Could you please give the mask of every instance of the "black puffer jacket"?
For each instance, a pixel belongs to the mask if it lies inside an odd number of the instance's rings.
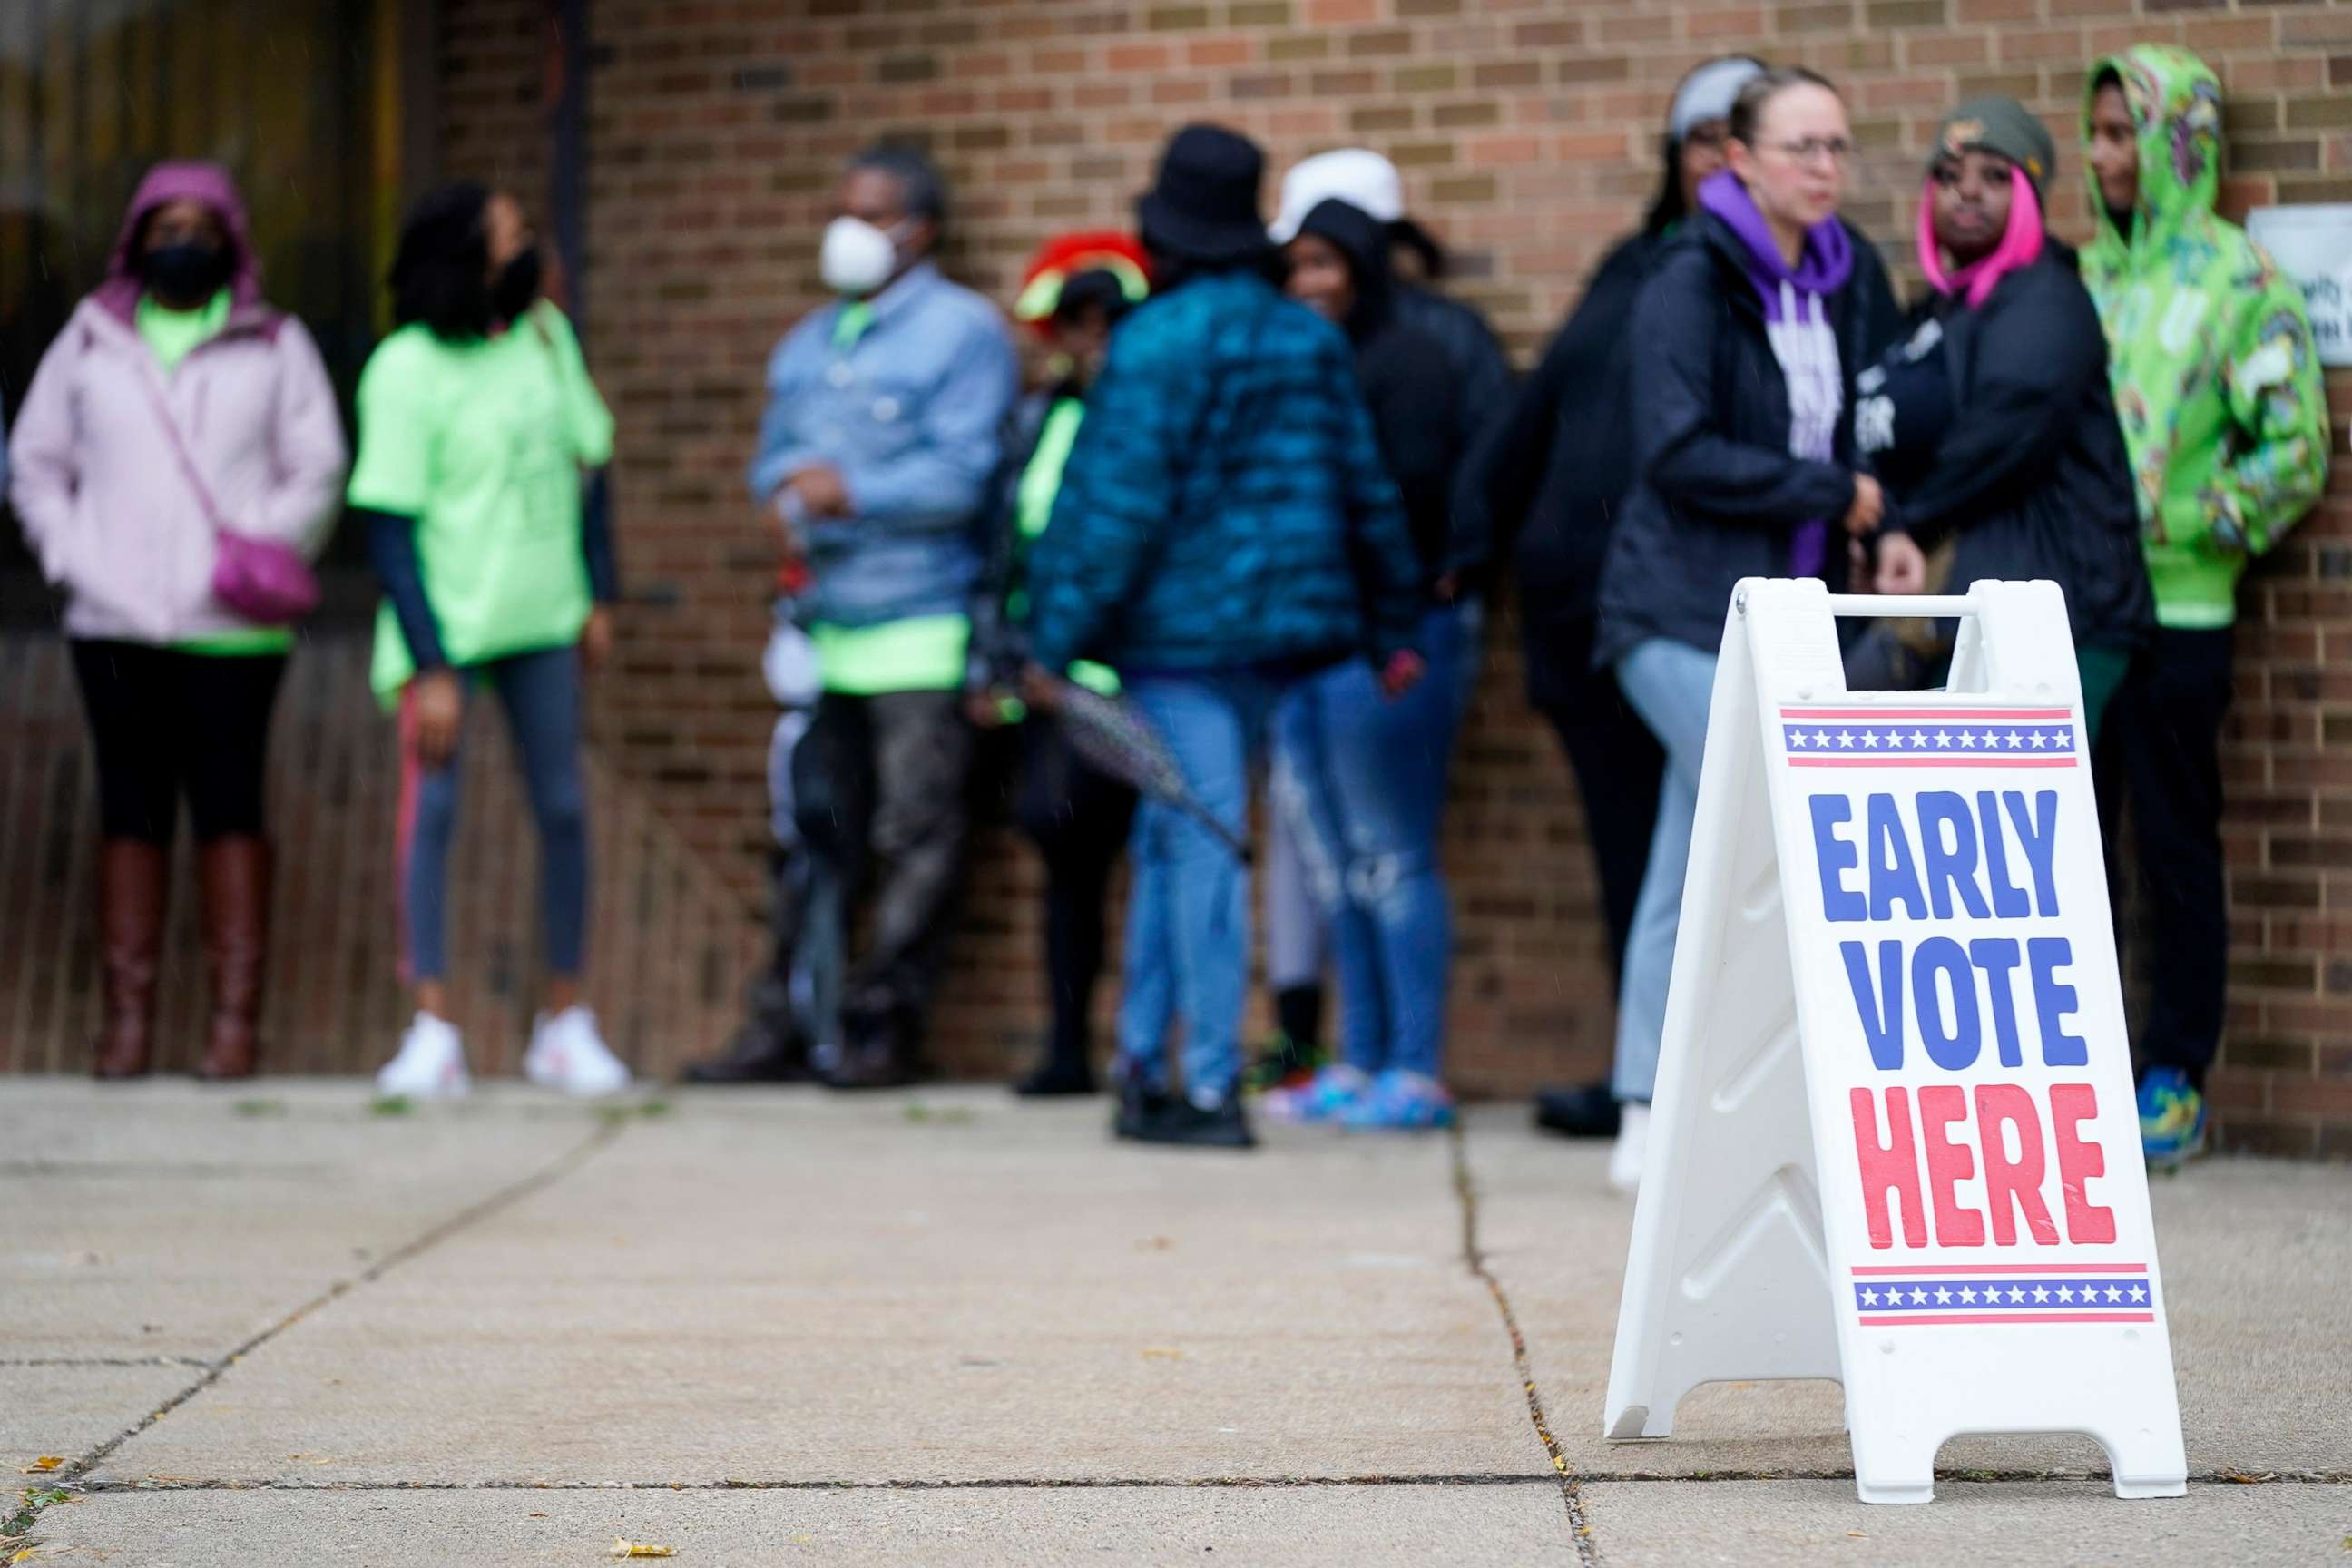
[[[2155,623],[2129,466],[2110,387],[2106,340],[2095,307],[2078,276],[2074,252],[2053,238],[2037,261],[2003,278],[1979,309],[1956,297],[1935,295],[1914,314],[1915,330],[1931,320],[1940,324],[1954,410],[1926,474],[1891,494],[1886,527],[1906,531],[1926,550],[1955,538],[1948,591],[1960,594],[1973,581],[2050,579],[2064,590],[2076,644],[2129,648],[2144,641]]]
[[[1633,311],[1630,408],[1637,475],[1611,542],[1601,576],[1595,663],[1609,666],[1643,640],[1664,636],[1714,653],[1718,647],[1731,590],[1742,577],[1789,575],[1793,531],[1805,521],[1826,520],[1831,528],[1826,571],[1833,591],[1843,586],[1846,560],[1839,526],[1853,498],[1851,420],[1841,418],[1832,462],[1790,457],[1790,407],[1786,378],[1767,336],[1761,300],[1748,276],[1746,245],[1722,219],[1704,212],[1693,216],[1669,243],[1639,294]],[[1853,276],[1828,302],[1851,409],[1853,381],[1900,331],[1901,319],[1876,250],[1851,226]]]

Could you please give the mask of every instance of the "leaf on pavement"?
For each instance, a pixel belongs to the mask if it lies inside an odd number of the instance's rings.
[[[43,1456],[37,1458],[30,1464],[20,1468],[20,1473],[28,1475],[51,1473],[60,1468],[67,1461],[60,1456]]]
[[[676,1549],[670,1546],[632,1542],[622,1537],[616,1535],[609,1554],[615,1559],[635,1558],[670,1558],[676,1556]]]

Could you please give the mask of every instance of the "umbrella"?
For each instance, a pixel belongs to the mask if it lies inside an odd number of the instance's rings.
[[[1164,741],[1144,715],[1130,704],[1066,681],[1058,683],[1055,711],[1075,751],[1097,770],[1190,816],[1203,825],[1246,866],[1255,860],[1250,847],[1196,795]]]

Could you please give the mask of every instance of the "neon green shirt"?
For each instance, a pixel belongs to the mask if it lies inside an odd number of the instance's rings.
[[[557,308],[543,300],[501,336],[451,342],[417,322],[402,329],[380,344],[362,373],[356,401],[361,441],[346,499],[352,506],[416,518],[419,564],[446,656],[456,668],[576,642],[593,605],[582,538],[582,470],[611,460],[613,417],[590,378],[571,325]],[[387,704],[414,673],[414,663],[388,602],[379,612],[371,684]]]
[[[177,310],[165,307],[142,292],[134,311],[134,327],[168,378],[191,352],[217,334],[226,323],[232,306],[231,293],[224,288],[196,310]],[[295,642],[292,628],[262,626],[231,631],[175,644],[177,651],[208,657],[251,657],[278,655],[290,651]]]
[[[1066,395],[1057,400],[1047,414],[1032,456],[1018,483],[1016,493],[1016,521],[1024,548],[1045,532],[1086,408],[1083,398]],[[1117,697],[1122,688],[1116,673],[1102,664],[1080,659],[1067,672],[1070,680],[1107,697]],[[1017,592],[1007,611],[1015,620],[1025,619],[1028,609],[1025,590]]]
[[[205,304],[194,310],[175,310],[163,306],[143,292],[137,302],[134,317],[136,329],[168,376],[194,349],[218,333],[226,324],[231,310],[231,294],[225,289],[217,291]]]
[[[909,617],[858,629],[818,622],[809,629],[817,652],[824,689],[844,695],[870,696],[898,692],[961,689],[965,679],[971,628],[969,617],[958,615]]]
[[[845,695],[871,696],[896,692],[957,689],[964,683],[971,628],[968,616],[937,616],[910,618],[859,628],[821,623],[811,626],[824,689]],[[845,303],[835,324],[833,341],[836,352],[854,345],[874,321],[872,302],[861,300]]]

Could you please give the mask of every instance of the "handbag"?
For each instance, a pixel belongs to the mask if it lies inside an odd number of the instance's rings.
[[[142,377],[184,477],[215,533],[217,550],[210,587],[214,597],[243,618],[265,626],[289,626],[308,617],[320,605],[320,591],[317,577],[301,553],[289,544],[237,531],[226,524],[194,464],[177,425],[152,376]]]

